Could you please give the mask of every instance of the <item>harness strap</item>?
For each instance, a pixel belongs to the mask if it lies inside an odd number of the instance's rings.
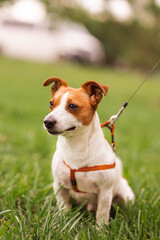
[[[78,169],[74,169],[70,168],[70,166],[68,164],[67,165],[63,159],[63,163],[70,169],[70,178],[73,190],[76,192],[82,193],[86,193],[87,192],[80,191],[78,190],[77,185],[76,179],[75,176],[75,172],[84,172],[95,171],[104,170],[111,169],[115,168],[116,163],[114,162],[113,164],[105,165],[101,165],[90,167],[83,167]]]
[[[106,127],[110,130],[111,134],[111,145],[114,152],[116,152],[115,144],[114,135],[115,124],[111,121],[109,121],[111,120],[107,121],[101,124],[101,128]]]

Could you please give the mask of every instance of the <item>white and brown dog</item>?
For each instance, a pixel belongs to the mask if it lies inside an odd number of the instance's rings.
[[[78,203],[87,200],[87,210],[96,210],[96,219],[99,226],[103,222],[107,224],[109,220],[109,214],[113,198],[120,196],[125,202],[126,205],[128,201],[134,202],[134,194],[127,182],[122,176],[122,167],[120,159],[116,157],[109,143],[105,140],[96,111],[103,94],[106,95],[109,87],[93,81],[89,81],[83,84],[80,89],[76,89],[69,87],[66,81],[55,77],[51,77],[44,82],[43,86],[47,86],[54,83],[51,88],[52,96],[50,102],[50,106],[51,112],[44,118],[44,128],[51,134],[58,135],[57,147],[52,160],[52,168],[54,179],[54,192],[59,194],[56,195],[59,208],[64,205],[69,206],[69,202],[70,194]],[[62,185],[61,191],[58,191]]]

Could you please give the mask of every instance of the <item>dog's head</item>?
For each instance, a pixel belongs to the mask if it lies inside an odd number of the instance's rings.
[[[50,102],[50,106],[51,112],[45,117],[44,122],[44,127],[50,134],[57,135],[61,134],[64,135],[69,132],[73,132],[83,126],[88,126],[91,122],[95,112],[102,98],[103,94],[106,95],[108,91],[108,86],[98,83],[94,81],[89,81],[83,84],[80,89],[75,89],[68,86],[67,82],[61,79],[54,77],[49,77],[43,84],[44,88],[52,83],[54,84],[51,87],[51,92],[52,96]]]

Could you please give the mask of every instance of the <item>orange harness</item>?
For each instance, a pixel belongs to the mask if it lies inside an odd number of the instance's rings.
[[[65,161],[62,162],[69,168],[70,172],[70,178],[73,190],[76,192],[81,193],[85,193],[87,192],[80,191],[78,190],[77,185],[76,179],[75,176],[75,172],[84,172],[95,171],[104,170],[111,169],[115,168],[116,163],[114,162],[113,164],[105,165],[100,165],[92,167],[83,167],[78,169],[74,169],[70,168],[70,166],[65,163]]]
[[[115,144],[114,135],[115,124],[110,121],[107,121],[101,124],[101,128],[106,127],[110,130],[111,134],[111,145],[114,152],[116,152]]]
[[[75,172],[84,172],[95,171],[111,169],[115,168],[116,163],[114,162],[113,164],[105,165],[101,165],[90,167],[83,167],[78,169],[74,169],[70,168],[70,166],[66,164],[64,160],[63,159],[63,163],[69,168],[70,172],[70,178],[73,190],[76,192],[81,193],[87,193],[79,190],[78,189],[77,184],[75,176]],[[111,133],[111,138],[113,151],[115,151],[115,147],[114,134],[114,123],[110,122],[112,121],[108,121],[102,124],[101,125],[102,129],[104,127],[108,127],[110,129]]]

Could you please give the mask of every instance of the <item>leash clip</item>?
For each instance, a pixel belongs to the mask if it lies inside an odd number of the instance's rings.
[[[116,120],[118,120],[118,114],[116,115],[114,115],[110,117],[109,121],[111,125],[115,123]]]
[[[120,109],[116,115],[111,116],[110,120],[109,120],[111,124],[114,124],[116,120],[118,120],[120,115],[122,114],[123,110],[127,107],[128,103],[129,102],[125,102]]]

